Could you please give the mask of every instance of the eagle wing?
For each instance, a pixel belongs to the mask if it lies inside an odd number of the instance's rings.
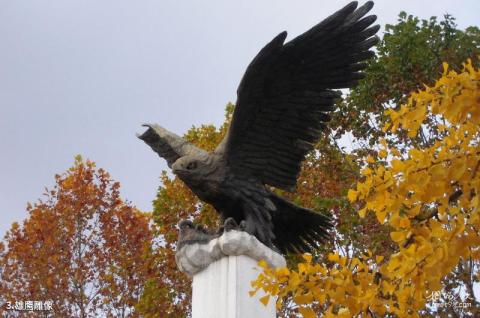
[[[231,171],[243,175],[252,175],[266,184],[290,191],[294,189],[302,160],[313,147],[312,143],[316,142],[329,117],[327,113],[333,109],[335,101],[341,95],[331,89],[348,88],[354,86],[362,76],[361,72],[367,65],[361,62],[375,55],[369,49],[379,41],[375,34],[379,30],[379,25],[371,26],[376,19],[374,15],[365,16],[374,4],[370,1],[357,9],[357,2],[352,2],[305,33],[285,44],[286,32],[282,32],[263,48],[249,65],[237,91],[237,101],[232,120],[226,139],[220,144],[216,151],[222,153]]]
[[[136,136],[142,140],[152,148],[158,155],[166,160],[169,167],[171,168],[172,164],[179,158],[188,155],[205,153],[205,151],[197,147],[175,134],[156,124],[146,124],[142,125],[149,128],[141,135]]]

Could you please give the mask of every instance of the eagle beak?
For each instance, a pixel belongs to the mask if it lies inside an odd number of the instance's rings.
[[[180,171],[182,170],[181,167],[181,165],[177,162],[175,162],[173,163],[171,168],[173,173],[176,174]]]

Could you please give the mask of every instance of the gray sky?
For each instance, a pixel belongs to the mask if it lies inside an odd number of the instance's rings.
[[[193,125],[222,122],[225,103],[235,100],[236,88],[246,66],[262,46],[283,30],[289,31],[289,39],[303,32],[350,1],[294,1],[281,0],[259,1],[142,0],[136,1],[114,0],[84,0],[80,1],[52,0],[0,0],[0,150],[0,238],[4,235],[12,222],[24,220],[26,203],[36,201],[41,195],[45,186],[53,186],[54,173],[61,173],[72,165],[76,154],[92,159],[122,184],[121,195],[143,210],[149,211],[159,183],[159,173],[167,165],[134,136],[143,122],[157,122],[180,135]],[[378,15],[380,24],[394,23],[400,10],[425,18],[449,13],[455,16],[460,27],[479,24],[480,0],[405,1],[377,0],[372,12]]]

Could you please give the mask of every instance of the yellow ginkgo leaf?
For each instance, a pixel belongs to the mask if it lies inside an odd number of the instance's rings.
[[[378,152],[378,156],[381,158],[386,158],[388,154],[386,150],[382,149]]]
[[[391,232],[390,235],[393,241],[398,243],[399,242],[403,241],[406,237],[407,233],[403,231],[398,231],[394,232]]]
[[[459,158],[453,162],[449,170],[449,175],[450,179],[454,181],[458,181],[463,175],[467,168],[466,158]]]
[[[298,305],[309,304],[314,300],[313,294],[309,293],[309,294],[294,296],[294,299],[295,303],[300,304]]]
[[[264,296],[259,299],[261,303],[265,306],[267,306],[270,298],[270,295],[266,295]]]
[[[348,192],[347,197],[350,202],[355,202],[358,196],[358,192],[356,190],[350,189]]]
[[[364,209],[360,209],[358,212],[359,216],[362,218],[364,218],[366,214],[367,210],[366,208],[362,208]]]
[[[314,311],[310,308],[306,307],[299,307],[298,310],[301,315],[305,318],[316,318],[317,316]]]
[[[258,260],[258,265],[262,268],[268,268],[268,265],[266,261],[264,260],[260,260],[259,262]]]
[[[302,256],[304,260],[308,263],[311,263],[312,259],[312,255],[309,253],[304,253]]]

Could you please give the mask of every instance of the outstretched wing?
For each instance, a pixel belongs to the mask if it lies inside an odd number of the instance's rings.
[[[376,19],[375,15],[364,16],[374,6],[371,1],[357,9],[357,2],[352,2],[305,33],[285,44],[286,32],[281,33],[262,49],[248,67],[237,91],[237,103],[226,139],[221,144],[216,151],[223,154],[231,170],[242,175],[253,175],[264,183],[286,190],[292,190],[295,186],[301,163],[305,156],[312,148],[329,118],[327,112],[332,111],[335,100],[340,94],[331,90],[353,87],[362,76],[360,72],[367,66],[361,62],[375,55],[370,49],[379,39],[374,35],[380,27],[371,25]]]
[[[146,124],[142,125],[149,129],[141,135],[136,136],[142,140],[152,148],[159,156],[164,158],[170,168],[177,159],[186,155],[199,154],[204,153],[205,151],[184,140],[184,139],[173,133],[156,124]]]

